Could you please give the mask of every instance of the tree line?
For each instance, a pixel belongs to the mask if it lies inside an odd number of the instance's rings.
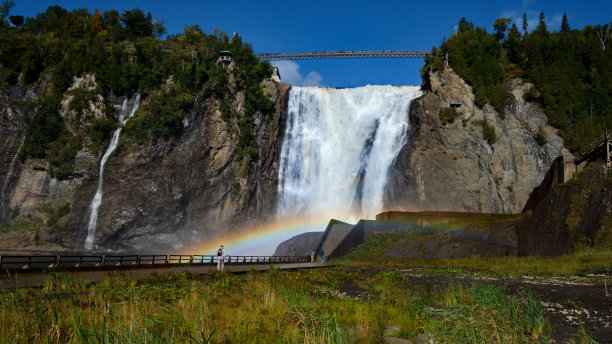
[[[102,143],[107,142],[118,123],[114,116],[114,111],[106,99],[104,118],[90,118],[80,117],[68,124],[60,115],[60,101],[77,76],[94,75],[97,87],[94,91],[75,94],[70,105],[71,109],[82,110],[86,102],[100,95],[128,96],[136,92],[150,99],[126,126],[126,134],[140,144],[177,135],[182,131],[182,119],[192,107],[197,94],[218,99],[224,102],[231,100],[235,92],[244,90],[246,97],[244,113],[230,112],[228,120],[235,128],[240,142],[239,153],[245,152],[250,159],[257,155],[252,115],[256,111],[271,113],[274,104],[263,94],[260,82],[271,75],[273,69],[268,62],[260,62],[249,44],[245,44],[239,36],[230,37],[220,30],[208,35],[197,25],[185,26],[184,32],[161,38],[166,32],[164,22],[139,9],[126,10],[122,14],[115,10],[90,12],[86,9],[67,10],[54,5],[31,19],[9,14],[15,3],[11,0],[4,0],[0,9],[0,87],[11,87],[19,83],[25,88],[41,82],[46,85],[45,91],[36,104],[31,104],[35,116],[29,119],[25,132],[26,140],[21,154],[23,159],[30,157],[46,158],[57,147],[56,155],[63,156],[54,168],[59,178],[71,172],[71,162],[84,141],[95,151]],[[234,65],[231,88],[228,70],[215,64],[220,50],[230,50],[234,55]]]
[[[567,147],[575,152],[612,127],[612,53],[607,45],[612,37],[612,24],[586,26],[581,29],[572,29],[567,16],[563,15],[560,31],[549,32],[544,14],[540,13],[538,25],[530,31],[525,13],[519,26],[509,18],[499,18],[494,21],[492,34],[484,28],[477,27],[462,17],[455,33],[443,41],[441,45],[432,49],[432,54],[426,57],[422,75],[427,86],[429,72],[444,68],[444,56],[448,53],[450,66],[473,87],[476,105],[481,106],[488,103],[493,106],[503,118],[505,108],[508,103],[508,89],[505,82],[517,77],[531,81],[535,86],[526,93],[526,100],[542,104],[550,124],[557,128]]]

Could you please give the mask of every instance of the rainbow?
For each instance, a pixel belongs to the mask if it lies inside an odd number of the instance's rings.
[[[308,218],[298,217],[272,221],[254,226],[241,228],[221,236],[213,237],[208,239],[204,242],[189,249],[187,254],[206,255],[214,255],[220,245],[224,245],[228,255],[272,255],[277,245],[282,242],[292,237],[306,232],[319,231],[324,231],[330,218],[322,217]]]

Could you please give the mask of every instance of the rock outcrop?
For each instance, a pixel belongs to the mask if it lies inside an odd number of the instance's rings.
[[[307,256],[311,255],[312,250],[316,248],[324,232],[307,232],[293,237],[279,244],[276,249],[273,255],[276,256]]]
[[[523,101],[523,94],[532,86],[518,78],[507,83],[511,94],[504,117],[487,104],[481,109],[475,105],[471,86],[451,70],[447,69],[431,73],[431,89],[423,96],[412,103],[410,114],[411,124],[409,140],[398,156],[396,166],[391,172],[385,210],[428,210],[465,211],[489,213],[520,213],[532,189],[540,183],[554,159],[562,153],[563,141],[547,123],[545,114],[538,105]],[[452,123],[443,124],[439,116],[440,110],[451,107],[456,105],[457,114]],[[494,128],[496,139],[494,143],[487,142],[483,137],[483,121]],[[537,139],[538,133],[541,135],[539,144]]]
[[[254,116],[259,159],[255,162],[237,158],[238,139],[235,124],[222,118],[218,100],[197,96],[191,111],[183,120],[183,129],[181,135],[168,139],[159,139],[144,145],[138,145],[126,135],[122,135],[118,148],[110,157],[105,167],[102,205],[99,210],[95,243],[98,249],[114,250],[147,251],[158,249],[166,251],[183,251],[205,239],[263,221],[275,211],[278,171],[277,163],[284,132],[284,112],[289,85],[266,80],[262,85],[276,105],[273,115],[247,114]],[[2,140],[10,143],[3,146],[7,153],[2,155],[0,178],[6,180],[2,199],[7,219],[5,227],[10,230],[0,234],[0,238],[13,237],[16,230],[22,227],[37,234],[23,242],[22,248],[33,246],[33,239],[40,249],[54,248],[80,249],[87,234],[87,212],[96,190],[100,162],[105,146],[93,153],[86,144],[76,157],[72,174],[60,180],[51,176],[46,159],[17,160],[12,173],[8,173],[13,156],[18,155],[21,125],[8,129],[11,117],[22,124],[28,113],[12,116],[14,111],[11,102],[3,102]],[[231,94],[231,107],[239,114],[244,108],[244,93],[236,91]],[[84,115],[97,116],[103,103],[100,99],[94,97]],[[61,113],[66,121],[70,121],[71,113],[67,106],[71,96],[69,88],[64,97]],[[73,88],[88,87],[96,81],[88,77],[76,80]],[[118,108],[124,99],[113,97],[109,100]],[[30,101],[35,100],[41,90],[30,90]],[[2,94],[3,99],[8,97],[12,99],[10,94]]]

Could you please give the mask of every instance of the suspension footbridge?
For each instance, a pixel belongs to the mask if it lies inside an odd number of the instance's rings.
[[[431,51],[419,50],[389,50],[367,51],[347,51],[341,50],[339,51],[318,51],[302,53],[264,53],[257,55],[260,60],[285,60],[308,59],[327,59],[350,58],[421,58],[432,53]]]

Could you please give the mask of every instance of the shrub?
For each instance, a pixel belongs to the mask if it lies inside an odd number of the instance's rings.
[[[483,123],[483,137],[489,144],[493,145],[496,141],[496,135],[494,126],[490,125],[485,116]]]
[[[547,135],[545,130],[543,126],[541,125],[539,125],[538,130],[536,134],[535,139],[538,145],[540,146],[544,146],[547,142]]]
[[[439,118],[442,124],[442,125],[446,125],[448,123],[453,123],[458,114],[456,109],[452,107],[444,107],[446,108],[441,108],[439,112]]]

